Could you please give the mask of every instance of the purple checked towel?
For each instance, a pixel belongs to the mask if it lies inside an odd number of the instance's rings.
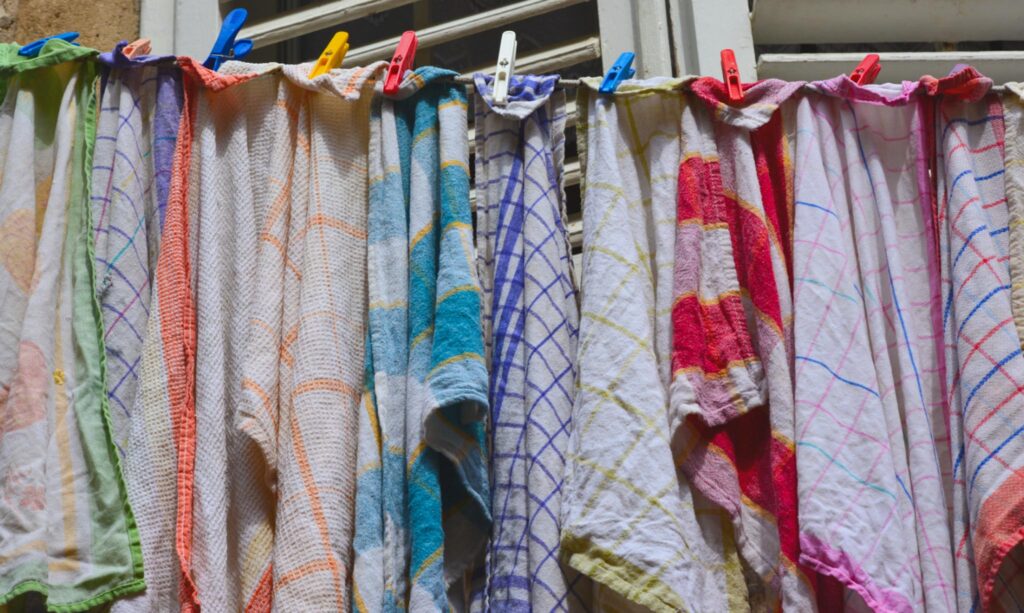
[[[130,421],[141,369],[141,354],[148,321],[153,278],[159,247],[174,149],[182,105],[180,72],[172,56],[130,60],[123,55],[124,42],[99,57],[105,69],[93,164],[91,200],[93,209],[97,287],[102,312],[107,368],[107,395],[109,399],[114,441],[122,458],[126,455]]]
[[[571,268],[571,251],[566,230],[563,185],[565,94],[554,90],[558,76],[518,76],[512,79],[508,106],[495,106],[492,101],[492,77],[476,74],[476,108],[477,262],[483,293],[484,324],[490,374],[491,505],[494,522],[487,555],[485,589],[474,597],[473,609],[501,611],[551,611],[583,608],[584,587],[577,573],[561,566],[558,556],[562,489],[574,394],[579,312]]]

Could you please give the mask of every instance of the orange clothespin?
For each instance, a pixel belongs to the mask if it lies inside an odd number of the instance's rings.
[[[865,85],[872,84],[878,75],[881,69],[880,58],[878,54],[868,54],[857,66],[851,74],[850,79],[855,83],[859,85]]]
[[[151,40],[148,38],[140,38],[124,47],[123,54],[129,59],[133,59],[139,56],[148,55],[151,51]]]
[[[417,38],[415,32],[410,30],[403,33],[395,53],[389,65],[383,89],[385,95],[395,95],[406,71],[412,68],[417,46]]]
[[[743,99],[743,94],[738,67],[734,53],[732,49],[723,49],[720,54],[723,77],[723,82],[725,83],[730,101],[735,102],[741,102]]]
[[[348,32],[340,31],[335,33],[331,40],[326,47],[313,67],[308,76],[312,79],[331,70],[340,66],[349,48],[348,37]]]

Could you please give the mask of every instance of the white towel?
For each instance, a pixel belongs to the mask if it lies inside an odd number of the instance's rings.
[[[948,453],[936,453],[945,446],[939,284],[932,218],[924,103],[915,83],[859,87],[845,76],[811,85],[821,93],[806,94],[798,103],[795,163],[794,287],[798,481],[801,559],[817,571],[835,577],[877,610],[956,610],[948,513],[941,477],[948,472]]]
[[[669,391],[671,363],[671,321],[678,172],[681,156],[682,81],[667,79],[623,83],[615,96],[597,95],[598,79],[585,80],[578,94],[580,154],[584,173],[584,231],[578,395],[573,413],[563,505],[562,557],[574,568],[627,599],[656,611],[704,610],[719,611],[747,608],[747,594],[728,517],[694,492],[675,467],[669,416]],[[614,603],[599,597],[596,605],[613,609]]]

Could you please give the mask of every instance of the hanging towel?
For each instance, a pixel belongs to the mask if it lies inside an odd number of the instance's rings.
[[[859,86],[844,76],[810,85],[816,91],[800,97],[796,120],[794,262],[796,448],[798,469],[800,546],[802,563],[837,579],[877,611],[956,610],[956,599],[947,499],[942,483],[950,471],[944,409],[940,287],[932,210],[933,194],[929,176],[928,103],[917,83]]]
[[[706,610],[740,610],[748,607],[746,587],[728,516],[705,499],[677,472],[669,400],[671,365],[671,320],[676,230],[677,180],[679,176],[683,80],[659,79],[623,83],[614,96],[596,95],[600,79],[584,79],[578,92],[580,158],[583,165],[584,219],[581,321],[578,358],[579,386],[573,414],[563,498],[562,557],[570,566],[619,594],[619,598],[659,611]],[[594,604],[614,610],[614,604],[600,600]]]
[[[369,244],[368,254],[369,328],[366,388],[360,422],[353,606],[358,611],[401,610],[449,610],[446,588],[477,562],[490,528],[489,495],[483,423],[487,407],[487,382],[480,315],[480,290],[475,271],[470,208],[467,139],[467,102],[463,86],[452,84],[453,72],[427,67],[406,74],[395,99],[385,98],[371,121]]]
[[[181,113],[180,73],[172,56],[129,59],[122,53],[126,44],[123,40],[112,52],[99,55],[105,69],[93,162],[91,202],[93,210],[98,292],[103,319],[107,372],[107,396],[110,405],[114,442],[122,458],[126,457],[131,416],[141,369],[141,354],[149,316],[153,278],[158,254],[175,141]]]
[[[140,545],[112,439],[105,393],[102,322],[95,292],[89,189],[96,106],[94,50],[51,39],[34,58],[18,56],[18,44],[0,45],[0,88],[5,93],[0,113],[0,393],[0,605],[28,592],[39,592],[50,611],[84,611],[145,588]]]
[[[184,609],[229,610],[297,610],[344,609],[354,513],[352,501],[357,407],[362,369],[365,300],[366,162],[371,91],[384,63],[361,69],[334,71],[313,81],[306,78],[310,65],[286,66],[227,63],[215,74],[184,57],[186,116],[180,134],[163,247],[157,273],[159,306],[181,313],[187,333],[173,340],[181,345],[163,349],[183,372],[184,394],[172,400],[178,481],[175,532],[178,562],[185,574],[180,595]],[[163,302],[160,272],[165,262],[177,262],[171,297]]]
[[[982,93],[963,100],[949,93],[938,100],[936,122],[940,253],[942,258],[943,308],[947,370],[946,374],[953,462],[953,531],[960,610],[1015,610],[1024,594],[1024,576],[1020,571],[1024,550],[1019,544],[1024,533],[1024,419],[1024,358],[1011,304],[1013,279],[1010,255],[1011,227],[1007,197],[1014,194],[1004,170],[1004,138],[1019,138],[1021,115],[1014,115],[1014,101],[1007,104],[1006,130],[999,97]],[[1012,158],[1007,160],[1007,168],[1013,168]],[[978,74],[972,68],[960,72]]]
[[[507,611],[587,610],[589,591],[578,574],[559,565],[561,494],[575,388],[578,311],[564,201],[565,91],[555,91],[558,76],[514,76],[507,106],[492,103],[492,76],[476,74],[475,81],[477,263],[483,294],[484,329],[491,375],[490,402],[491,511],[494,522],[484,571],[486,588],[475,597],[474,608]]]
[[[797,525],[796,457],[794,447],[794,395],[792,375],[791,221],[793,185],[791,140],[787,135],[795,103],[787,103],[785,119],[779,107],[804,85],[768,79],[746,88],[741,106],[729,102],[722,82],[705,77],[691,84],[692,97],[683,112],[683,160],[680,171],[673,310],[673,376],[670,421],[683,437],[681,467],[696,488],[729,512],[735,527],[739,551],[766,588],[767,603],[772,610],[814,610],[817,573],[800,565]]]

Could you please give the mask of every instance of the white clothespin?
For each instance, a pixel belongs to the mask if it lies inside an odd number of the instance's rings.
[[[510,82],[514,71],[517,44],[515,31],[505,31],[502,35],[493,86],[493,103],[502,106],[507,105]]]

